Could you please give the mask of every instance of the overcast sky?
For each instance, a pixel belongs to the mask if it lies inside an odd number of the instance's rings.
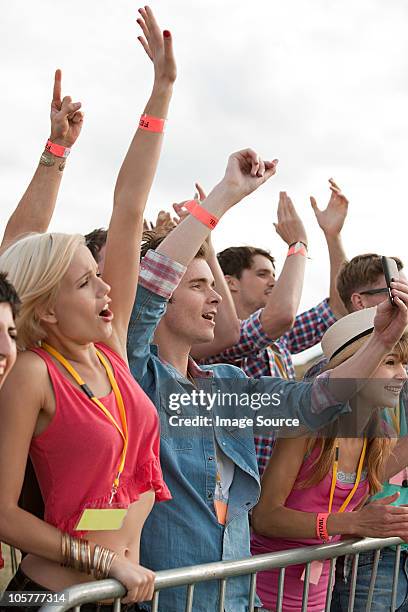
[[[251,145],[266,159],[279,158],[278,174],[270,182],[228,214],[214,233],[214,242],[219,249],[235,244],[255,244],[272,250],[280,268],[287,249],[273,231],[279,190],[287,190],[306,224],[312,258],[309,262],[301,308],[310,307],[327,294],[329,272],[324,240],[309,205],[309,194],[315,195],[321,208],[328,200],[327,178],[333,176],[351,200],[343,238],[348,256],[369,251],[398,255],[407,261],[406,218],[406,188],[408,160],[408,5],[405,0],[301,0],[244,2],[239,0],[151,0],[160,25],[173,33],[179,74],[174,93],[160,166],[147,208],[148,217],[154,218],[159,209],[191,196],[197,179],[209,190],[222,176],[229,152]],[[83,233],[108,223],[116,175],[152,85],[152,67],[138,42],[137,3],[126,0],[15,0],[3,4],[0,24],[2,132],[0,151],[0,226],[3,227],[29,181],[49,133],[49,108],[54,70],[59,66],[63,72],[63,94],[82,102],[85,115],[83,131],[68,161],[52,230]]]

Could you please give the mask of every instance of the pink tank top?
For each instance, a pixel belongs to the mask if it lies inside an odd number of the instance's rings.
[[[41,348],[32,349],[45,361],[54,391],[56,406],[55,415],[45,431],[32,439],[30,453],[45,505],[45,521],[70,534],[78,536],[82,533],[74,530],[83,510],[88,507],[96,508],[105,507],[109,500],[112,484],[117,471],[123,446],[122,437],[99,408],[57,368],[49,354]],[[139,495],[151,489],[155,491],[157,501],[172,499],[163,478],[159,458],[160,439],[159,434],[159,422],[157,410],[132,376],[126,363],[113,351],[105,345],[96,345],[104,354],[110,362],[125,404],[129,434],[129,445],[124,469],[115,501],[125,507],[138,499]],[[114,394],[112,390],[107,396],[100,399],[117,421],[121,422]]]
[[[310,468],[319,451],[317,447],[303,462],[294,487],[286,500],[285,507],[306,512],[327,512],[328,508],[332,478],[332,470],[328,473],[322,481],[312,487],[306,488],[296,488],[297,484],[310,476]],[[304,583],[301,578],[306,565],[302,564],[287,567],[285,572],[283,612],[298,612],[302,607],[302,599]],[[270,538],[254,533],[251,538],[251,553],[255,555],[321,544],[320,539],[298,539]],[[257,573],[257,592],[265,608],[274,610],[276,606],[278,587],[279,570],[269,570]],[[325,560],[318,584],[309,584],[308,612],[323,612],[325,608],[327,584],[328,586],[330,562]],[[342,483],[337,480],[334,495],[332,512],[338,511],[354,484]],[[352,499],[345,512],[352,512],[369,492],[369,486],[366,478],[362,478]],[[330,542],[337,542],[342,536],[333,536]]]

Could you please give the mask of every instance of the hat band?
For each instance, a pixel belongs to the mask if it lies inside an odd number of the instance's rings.
[[[363,332],[355,336],[354,336],[345,343],[342,345],[331,355],[330,360],[334,359],[336,356],[346,348],[358,340],[364,337],[369,335],[373,332],[374,328],[375,327],[371,327]]]

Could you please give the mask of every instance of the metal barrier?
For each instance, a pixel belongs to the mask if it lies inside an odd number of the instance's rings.
[[[332,587],[334,583],[335,561],[338,556],[353,555],[348,611],[353,612],[359,554],[373,550],[377,551],[374,559],[366,609],[366,612],[370,611],[372,601],[381,549],[390,546],[397,546],[396,559],[390,606],[391,612],[395,612],[401,540],[397,538],[377,539],[366,538],[362,540],[352,540],[255,556],[235,561],[217,562],[157,572],[155,582],[155,593],[152,602],[152,612],[158,612],[160,591],[168,587],[187,586],[187,592],[185,612],[193,612],[194,584],[211,580],[220,580],[220,600],[217,612],[224,612],[225,593],[227,578],[245,575],[251,576],[248,598],[249,612],[254,612],[256,585],[256,572],[269,569],[280,569],[276,612],[281,612],[284,587],[285,568],[291,565],[306,564],[302,606],[302,612],[307,612],[307,608],[311,561],[317,560],[331,560],[329,581],[328,585],[325,612],[330,612]],[[54,603],[43,606],[40,612],[61,612],[73,608],[78,612],[82,604],[114,598],[114,612],[120,612],[120,599],[126,592],[123,586],[115,580],[104,580],[104,581],[85,583],[67,588],[58,595],[64,597],[65,603]]]

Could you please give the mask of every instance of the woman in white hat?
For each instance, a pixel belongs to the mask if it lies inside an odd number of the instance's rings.
[[[408,509],[389,505],[397,499],[398,493],[362,507],[366,497],[379,491],[384,480],[401,469],[400,463],[404,462],[402,449],[395,448],[391,459],[390,453],[396,442],[394,435],[381,419],[381,408],[396,408],[407,375],[405,367],[408,360],[408,334],[405,334],[383,361],[370,381],[353,382],[358,389],[352,402],[354,410],[344,421],[335,425],[336,431],[322,432],[319,436],[277,440],[271,460],[263,476],[261,499],[253,511],[252,524],[255,532],[252,539],[252,554],[258,554],[336,541],[343,535],[381,537],[398,536],[408,538]],[[337,321],[326,333],[322,341],[322,348],[329,361],[328,370],[351,358],[372,332],[376,308],[370,308],[353,313]],[[329,574],[329,562],[312,562],[308,606],[308,612],[324,611]],[[302,605],[304,565],[286,567],[283,611],[298,611]],[[278,590],[279,569],[258,573],[257,580],[258,593],[267,611],[275,609]]]

